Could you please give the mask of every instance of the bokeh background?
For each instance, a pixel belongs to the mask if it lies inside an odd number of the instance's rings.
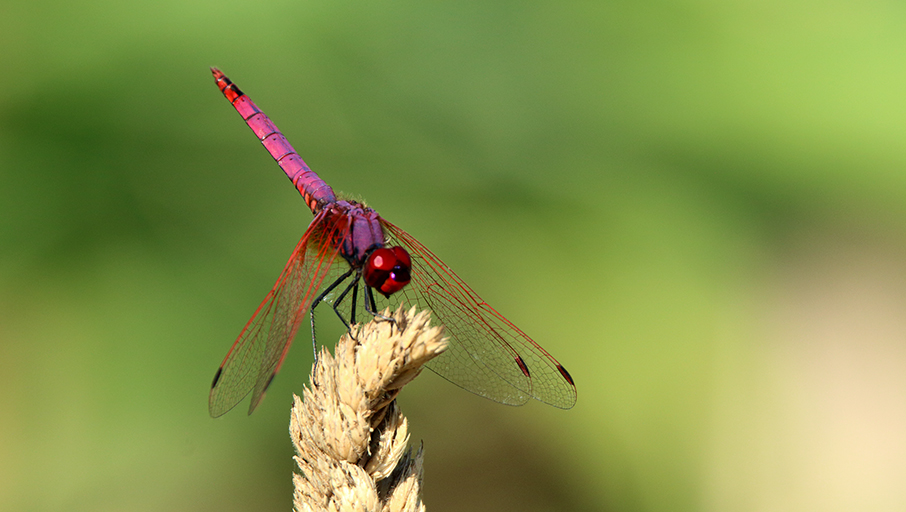
[[[69,2],[0,2],[0,510],[21,511],[289,510],[291,503],[291,448],[287,433],[290,398],[306,381],[312,354],[303,334],[262,406],[249,418],[242,407],[215,421],[205,404],[212,375],[232,342],[273,282],[311,217],[299,196],[212,82],[208,66],[218,65],[275,120],[309,164],[338,190],[360,197],[435,251],[487,300],[562,360],[577,380],[579,403],[569,412],[534,403],[516,409],[488,402],[425,373],[401,397],[416,443],[426,447],[425,500],[430,510],[723,511],[902,511],[906,504],[906,4],[887,1],[584,2],[482,1]]]

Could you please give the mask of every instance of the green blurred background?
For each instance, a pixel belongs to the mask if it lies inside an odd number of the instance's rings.
[[[430,247],[492,304],[557,356],[571,370],[580,391],[577,407],[566,412],[536,403],[514,409],[490,403],[426,373],[405,391],[400,401],[426,451],[425,500],[430,510],[783,511],[904,510],[906,497],[906,4],[895,2],[553,2],[295,1],[274,2],[34,2],[0,3],[0,509],[14,511],[289,510],[293,467],[287,429],[291,392],[300,393],[312,360],[303,335],[263,404],[250,418],[241,407],[219,420],[208,418],[206,399],[211,377],[233,340],[272,284],[311,217],[301,199],[216,88],[207,66],[218,65],[274,119],[312,168],[338,190],[357,195]]]

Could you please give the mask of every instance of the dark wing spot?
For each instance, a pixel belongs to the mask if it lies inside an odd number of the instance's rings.
[[[530,374],[529,370],[524,361],[521,357],[517,355],[515,359],[517,364],[518,365],[525,376],[530,378]]]
[[[574,386],[575,385],[573,380],[571,376],[567,371],[562,365],[558,364],[557,367],[562,376],[572,385]]]
[[[262,394],[267,390],[273,381],[277,373],[275,372],[273,373],[272,373],[267,382],[267,383],[262,390]]]
[[[221,366],[217,371],[213,380],[212,385],[211,387],[214,388],[218,382],[221,376],[223,369]]]

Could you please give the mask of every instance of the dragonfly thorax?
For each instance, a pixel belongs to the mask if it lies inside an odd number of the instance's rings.
[[[405,287],[410,282],[411,258],[404,248],[397,246],[389,248],[385,247],[385,236],[379,215],[374,210],[354,201],[338,201],[325,208],[324,213],[327,217],[323,222],[327,226],[334,226],[334,235],[338,238],[335,242],[341,249],[341,255],[356,271],[360,272],[366,284],[387,297]]]
[[[321,223],[331,231],[334,244],[340,248],[340,255],[356,270],[362,269],[371,251],[384,246],[385,237],[380,222],[380,217],[374,210],[356,202],[348,201],[337,201],[327,206],[322,213],[327,217]]]

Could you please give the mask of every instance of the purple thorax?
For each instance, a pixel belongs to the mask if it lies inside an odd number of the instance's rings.
[[[349,226],[349,230],[339,229],[335,232],[342,236],[342,241],[337,240],[337,244],[341,247],[340,252],[353,268],[361,269],[369,252],[384,245],[384,234],[381,226],[379,213],[355,201],[338,200],[331,203],[323,205],[323,210],[315,215],[325,215],[325,225],[341,227]]]

